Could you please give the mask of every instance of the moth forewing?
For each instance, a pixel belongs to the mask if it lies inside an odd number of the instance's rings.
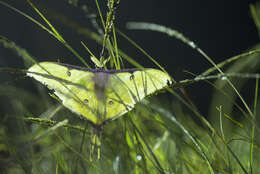
[[[84,83],[90,81],[91,77],[91,73],[78,71],[79,70],[69,70],[68,68],[58,64],[49,62],[41,62],[43,63],[36,64],[28,69],[27,75],[33,77],[33,78],[47,86],[49,89],[54,90],[54,94],[60,98],[64,106],[77,114],[82,116],[89,120],[95,124],[97,122],[96,113],[92,108],[93,103],[91,101],[90,105],[85,102],[87,100],[94,100],[94,88],[93,83]]]

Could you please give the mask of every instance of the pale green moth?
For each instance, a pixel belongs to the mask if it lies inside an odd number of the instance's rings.
[[[172,84],[172,78],[166,73],[159,70],[150,68],[142,69],[105,70],[103,69],[93,69],[52,62],[42,62],[32,66],[28,70],[27,75],[35,79],[45,85],[50,89],[54,91],[54,93],[62,102],[65,107],[77,114],[90,121],[95,126],[101,126],[109,120],[113,120],[132,110],[137,102],[141,100],[145,97],[165,88]]]

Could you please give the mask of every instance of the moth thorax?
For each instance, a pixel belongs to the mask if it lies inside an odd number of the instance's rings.
[[[107,73],[101,72],[98,72],[94,73],[94,75],[92,79],[94,83],[94,90],[96,95],[98,99],[103,100],[105,100],[106,97],[105,92],[107,86],[109,81],[109,76],[111,76]]]

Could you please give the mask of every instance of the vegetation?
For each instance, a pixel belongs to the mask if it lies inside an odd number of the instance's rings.
[[[172,87],[165,92],[168,96],[162,94],[149,97],[137,104],[134,110],[107,124],[103,128],[101,140],[101,158],[93,161],[90,157],[93,126],[62,106],[55,96],[42,85],[28,78],[17,78],[26,73],[29,67],[38,62],[36,58],[19,45],[4,36],[0,35],[1,46],[16,53],[16,56],[22,58],[25,69],[18,69],[14,67],[0,67],[0,74],[5,75],[7,80],[0,82],[0,173],[44,173],[135,173],[156,173],[175,174],[209,173],[236,174],[240,173],[253,174],[260,173],[259,163],[260,159],[259,117],[257,117],[259,111],[258,92],[260,74],[254,73],[258,71],[259,59],[259,50],[257,45],[249,51],[230,58],[217,64],[200,48],[193,42],[178,31],[162,26],[149,23],[131,22],[126,26],[131,29],[151,30],[164,33],[171,37],[175,37],[189,46],[212,64],[212,68],[205,70],[199,75],[190,74],[195,78],[176,81]],[[0,0],[1,8],[8,8],[25,17],[55,38],[63,45],[86,67],[95,68],[92,62],[107,69],[123,69],[125,61],[138,68],[143,68],[137,60],[127,55],[122,47],[117,44],[118,37],[126,39],[139,50],[160,69],[165,70],[162,66],[137,44],[115,26],[117,8],[120,4],[120,0],[107,0],[104,9],[100,7],[100,2],[96,0],[96,9],[78,4],[77,0],[67,1],[75,8],[80,9],[89,15],[95,16],[88,20],[95,30],[83,27],[55,11],[50,14],[43,14],[38,6],[27,0],[27,4],[35,11],[33,17]],[[204,81],[215,88],[211,103],[211,108],[206,115],[201,114],[187,93],[184,88],[200,81]],[[49,20],[51,19],[71,28],[83,36],[85,41],[81,43],[83,48],[93,57],[92,61],[83,57],[70,45]],[[252,17],[260,34],[260,4],[252,4],[250,8]],[[94,55],[85,42],[87,40],[93,40],[101,46],[100,56]],[[240,92],[242,88],[247,88],[254,95],[250,98],[244,98]]]

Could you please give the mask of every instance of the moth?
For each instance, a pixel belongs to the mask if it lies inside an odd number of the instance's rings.
[[[113,120],[132,110],[137,103],[147,96],[151,95],[171,85],[172,81],[171,77],[166,73],[160,70],[151,68],[139,69],[106,70],[102,69],[93,69],[53,62],[42,62],[32,66],[28,70],[27,75],[47,86],[51,90],[53,90],[55,95],[60,99],[66,108],[88,120],[95,126],[100,126],[111,120]]]

